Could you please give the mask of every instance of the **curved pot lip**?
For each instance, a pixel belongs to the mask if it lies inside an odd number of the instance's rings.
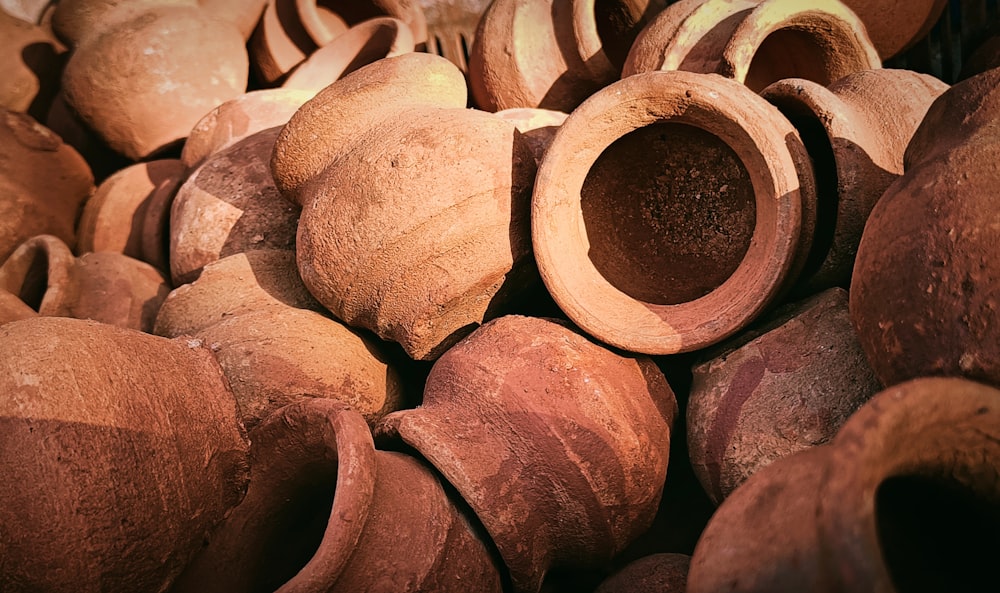
[[[58,237],[43,234],[30,238],[17,247],[0,266],[0,287],[17,296],[26,279],[34,259],[38,254],[46,258],[46,283],[45,292],[39,305],[37,313],[43,316],[59,316],[63,315],[72,291],[71,283],[72,271],[76,263],[76,259],[68,246]]]
[[[879,393],[847,420],[833,440],[823,486],[823,495],[818,500],[818,533],[832,564],[839,568],[829,572],[848,590],[856,590],[860,583],[864,589],[895,590],[881,551],[875,502],[878,487],[889,478],[937,471],[972,478],[958,458],[941,463],[942,443],[953,444],[947,453],[965,452],[967,458],[1000,461],[1000,390],[960,377],[924,377],[898,384]],[[993,495],[1000,495],[1000,484],[993,484]],[[855,468],[850,473],[837,470],[844,467]],[[986,442],[993,443],[992,451],[983,447]],[[904,438],[907,446],[899,446]]]
[[[797,133],[778,111],[743,85],[719,76],[675,71],[656,71],[630,76],[599,91],[576,109],[559,129],[539,169],[532,201],[532,240],[538,268],[545,285],[562,310],[581,328],[604,342],[626,350],[648,354],[668,354],[700,349],[734,334],[773,301],[794,268],[800,249],[804,190],[788,143],[800,143]],[[663,121],[691,124],[714,134],[735,150],[752,178],[758,214],[751,244],[737,270],[715,290],[696,300],[674,305],[658,305],[636,300],[615,287],[600,274],[587,255],[589,247],[581,206],[580,190],[592,165],[605,149],[622,136],[647,125]]]

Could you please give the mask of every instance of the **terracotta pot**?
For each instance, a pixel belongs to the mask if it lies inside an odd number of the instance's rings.
[[[409,53],[372,63],[345,77],[321,91],[297,111],[283,128],[275,145],[271,165],[275,182],[285,199],[303,205],[299,195],[305,184],[317,176],[348,152],[347,148],[357,142],[364,131],[383,121],[397,121],[400,112],[410,107],[427,106],[464,108],[468,99],[464,75],[449,61],[434,55],[419,53]]]
[[[82,157],[50,130],[27,115],[0,109],[0,261],[6,259],[22,242],[38,234],[53,234],[72,246],[76,244],[75,225],[79,210],[94,189],[94,179],[89,167]]]
[[[51,0],[0,0],[0,10],[24,22],[32,24],[37,24],[41,23],[43,16],[51,7]]]
[[[154,7],[165,6],[198,7],[198,0],[59,0],[52,14],[51,23],[55,34],[72,47],[78,45],[83,38],[95,33],[109,24],[109,18],[116,9],[123,5],[129,5],[140,11],[144,11]]]
[[[996,584],[989,560],[1000,550],[994,535],[1000,527],[1000,481],[996,480],[1000,453],[1000,391],[966,380],[950,378],[923,378],[898,385],[877,395],[850,418],[831,443],[781,459],[755,474],[720,506],[705,529],[692,557],[687,590],[691,593],[726,591],[742,592],[827,591],[831,592],[941,590],[987,591]]]
[[[0,86],[0,107],[13,111],[28,113],[38,120],[44,119],[58,89],[62,69],[66,59],[66,48],[46,30],[0,10],[0,57],[5,65],[5,73]]]
[[[690,557],[684,554],[670,553],[660,553],[644,557],[632,562],[600,584],[594,593],[684,593]]]
[[[687,439],[692,465],[699,480],[714,503],[718,504],[749,477],[776,460],[829,441],[849,416],[881,389],[854,334],[848,314],[848,296],[846,291],[835,287],[796,304],[768,321],[764,328],[735,338],[712,353],[712,357],[694,366],[687,411]]]
[[[135,163],[133,161],[113,150],[73,112],[66,101],[64,92],[60,89],[56,94],[45,118],[41,121],[61,138],[64,143],[76,150],[89,166],[96,182],[100,183],[119,170]]]
[[[123,4],[103,15],[106,23],[78,43],[65,69],[62,82],[67,101],[80,116],[111,148],[134,160],[145,159],[182,141],[199,119],[216,106],[244,93],[248,79],[248,59],[243,39],[234,25],[212,17],[197,7]]]
[[[850,302],[851,318],[863,348],[882,384],[891,385],[911,378],[930,375],[964,376],[1000,387],[1000,311],[997,306],[1000,289],[1000,270],[993,255],[1000,240],[1000,205],[996,189],[1000,184],[1000,146],[997,142],[995,123],[1000,107],[1000,70],[993,70],[955,85],[933,104],[907,150],[907,172],[890,186],[872,211],[864,230],[855,263]]]
[[[274,84],[318,49],[326,45],[353,26],[370,19],[383,16],[396,18],[406,23],[417,46],[422,47],[427,38],[427,25],[420,4],[411,0],[272,0],[266,7],[262,18],[251,40],[250,50],[257,74],[267,84]]]
[[[631,48],[622,70],[622,77],[655,70],[681,70],[705,73],[717,73],[745,84],[756,92],[777,81],[786,78],[802,78],[826,86],[850,73],[882,67],[881,61],[858,16],[838,0],[816,4],[804,3],[798,0],[682,0],[662,11],[640,33]]]
[[[415,47],[413,35],[404,21],[389,17],[380,17],[361,22],[340,34],[310,55],[291,72],[282,84],[282,88],[299,89],[314,95],[330,84],[361,67],[387,57],[391,57],[414,51]]]
[[[904,52],[928,34],[948,4],[948,0],[843,0],[843,2],[855,12],[864,24],[867,32],[882,59],[887,60]]]
[[[178,159],[164,159],[131,165],[116,172],[98,186],[96,192],[87,200],[77,226],[78,243],[77,253],[113,251],[148,263],[164,273],[169,273],[169,215],[172,202],[186,169]]]
[[[482,110],[495,111],[518,107],[538,107],[569,112],[596,91],[617,79],[630,46],[644,25],[667,4],[661,0],[617,0],[606,2],[590,0],[497,0],[489,5],[479,23],[469,56],[469,81],[474,101]]]
[[[0,325],[14,321],[35,317],[39,314],[20,298],[4,289],[0,288]]]
[[[0,520],[4,567],[0,574],[0,589],[12,593],[34,591],[92,593],[111,590],[155,593],[167,590],[206,536],[240,500],[246,486],[248,446],[238,424],[235,407],[216,362],[206,349],[92,321],[40,316],[0,326],[0,424]]]
[[[283,126],[298,109],[315,94],[299,90],[281,89],[263,89],[249,92],[223,103],[203,116],[191,130],[184,144],[180,158],[189,171],[197,168],[210,156],[252,135],[277,126]]]
[[[160,273],[150,265],[118,253],[109,252],[87,253],[76,259],[66,244],[52,235],[39,235],[25,242],[14,251],[0,267],[0,288],[16,295],[41,315],[90,319],[117,326],[149,332],[152,328],[160,305],[170,291],[170,287]]]
[[[203,329],[196,334],[215,354],[228,380],[240,410],[243,423],[250,430],[279,407],[307,398],[322,398],[334,400],[361,414],[372,426],[387,413],[399,409],[403,402],[402,386],[396,371],[388,365],[377,343],[314,311],[285,307],[236,315]]]
[[[848,286],[859,241],[869,213],[890,183],[903,173],[903,153],[931,103],[949,87],[936,78],[907,70],[877,69],[852,73],[826,87],[804,79],[785,79],[768,86],[760,94],[777,107],[797,128],[812,158],[817,178],[817,229],[809,259],[799,278],[797,290],[809,294],[833,286]]]
[[[541,163],[532,199],[532,239],[538,268],[548,290],[567,316],[590,334],[607,343],[636,353],[667,354],[700,349],[725,339],[750,323],[796,278],[808,254],[815,217],[815,188],[808,156],[795,130],[778,110],[740,84],[720,76],[675,71],[652,72],[623,79],[596,93],[565,120]]]
[[[650,359],[619,356],[559,324],[538,318],[505,316],[485,324],[438,359],[427,376],[422,407],[389,414],[379,429],[384,437],[400,439],[430,461],[458,491],[487,529],[509,570],[514,591],[537,591],[548,569],[588,567],[608,561],[650,525],[661,495],[667,466],[671,426],[677,410],[672,390]]]
[[[274,184],[269,165],[274,142],[281,128],[275,127],[254,134],[208,157],[203,164],[191,173],[178,191],[172,205],[170,217],[170,267],[175,286],[188,283],[197,278],[203,266],[231,254],[261,249],[295,250],[295,236],[300,208],[282,199]]]
[[[203,10],[219,19],[230,21],[240,32],[244,40],[249,40],[253,32],[260,21],[268,0],[197,0]]]
[[[1000,26],[994,25],[995,32],[979,45],[968,57],[963,63],[959,79],[963,80],[985,72],[991,69],[1000,67]]]
[[[472,524],[451,500],[434,472],[419,461],[403,454],[375,450],[369,430],[360,416],[321,399],[284,407],[251,432],[252,473],[246,496],[179,580],[175,593],[211,590],[237,593],[254,591],[301,592],[352,591],[435,592],[501,592],[500,575],[486,545],[478,537]]]
[[[290,308],[324,311],[302,283],[297,270],[294,251],[262,249],[227,256],[205,266],[198,278],[191,283],[178,286],[167,296],[159,310],[153,332],[166,337],[192,335],[219,322],[236,316],[259,311]]]
[[[531,150],[535,158],[536,165],[540,165],[544,154],[559,128],[565,120],[568,114],[558,111],[534,108],[513,108],[496,112],[496,116],[513,123]]]

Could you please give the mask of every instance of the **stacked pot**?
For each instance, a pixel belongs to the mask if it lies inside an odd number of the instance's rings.
[[[1000,72],[981,56],[970,60],[970,77],[952,87],[926,73],[881,67],[927,34],[944,10],[944,1],[906,3],[772,0],[494,0],[481,9],[457,1],[64,0],[0,3],[9,77],[0,87],[0,365],[0,591],[482,592],[995,590],[988,563],[1000,550],[1000,271],[992,251],[1000,240],[995,188],[1000,184]],[[433,55],[457,25],[438,15],[481,12],[468,46]]]

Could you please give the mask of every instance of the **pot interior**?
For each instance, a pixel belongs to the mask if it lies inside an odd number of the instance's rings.
[[[748,250],[756,222],[755,197],[750,175],[735,151],[715,135],[701,128],[676,122],[658,122],[632,131],[608,146],[592,166],[581,189],[581,207],[589,245],[589,258],[602,276],[615,287],[635,299],[655,305],[671,305],[696,300],[717,288],[737,269]]]
[[[1000,492],[978,492],[957,482],[919,476],[892,477],[881,484],[876,494],[876,519],[883,556],[896,591],[900,593],[951,591],[976,592],[996,591],[999,581],[994,563],[1000,556]]]
[[[598,36],[601,41],[603,51],[610,61],[619,68],[624,64],[631,47],[642,26],[652,15],[643,14],[647,12],[654,14],[663,7],[655,2],[649,2],[641,0],[594,0],[594,17]]]
[[[759,46],[752,59],[744,82],[747,87],[758,93],[773,82],[788,78],[801,78],[815,82],[823,86],[827,86],[834,81],[835,71],[834,60],[838,59],[837,48],[832,45],[831,41],[809,31],[790,28],[776,30],[766,37]]]

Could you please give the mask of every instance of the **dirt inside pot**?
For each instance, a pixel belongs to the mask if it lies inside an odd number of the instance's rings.
[[[793,29],[780,29],[767,36],[759,46],[753,57],[746,75],[745,85],[755,92],[759,92],[772,83],[787,78],[803,78],[827,86],[832,82],[833,62],[836,57],[836,48],[827,46],[815,34],[808,31]]]
[[[631,132],[609,145],[591,168],[581,189],[581,207],[590,245],[589,258],[605,279],[630,297],[652,304],[666,305],[682,303],[702,297],[721,285],[739,266],[749,247],[756,220],[755,197],[749,174],[734,150],[713,134],[685,123],[658,122]]]
[[[876,517],[883,555],[896,590],[900,593],[934,592],[943,591],[984,592],[997,590],[997,573],[994,563],[1000,555],[1000,503],[994,491],[992,501],[956,482],[917,476],[892,477],[880,485],[876,495]]]

